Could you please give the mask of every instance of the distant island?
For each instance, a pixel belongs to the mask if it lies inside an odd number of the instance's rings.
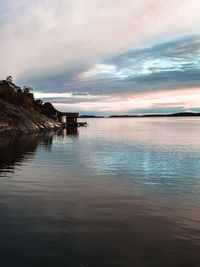
[[[111,118],[130,118],[134,117],[138,118],[143,117],[181,117],[196,116],[200,116],[200,113],[190,112],[178,112],[180,113],[164,114],[151,114],[135,115],[112,115],[108,117]]]
[[[109,118],[133,118],[150,117],[181,117],[196,116],[200,116],[200,113],[192,112],[178,112],[180,113],[164,114],[151,114],[135,115],[113,115],[107,117]],[[105,116],[99,115],[80,115],[79,118],[105,118]]]
[[[80,115],[79,118],[106,118],[104,116],[90,115]]]

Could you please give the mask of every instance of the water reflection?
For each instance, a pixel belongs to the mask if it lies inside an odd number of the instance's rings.
[[[27,136],[23,136],[15,138],[0,138],[0,175],[3,171],[3,173],[12,172],[14,171],[14,165],[18,165],[28,158],[32,158],[36,150],[38,142],[38,136],[36,135],[31,135]]]
[[[51,151],[53,140],[56,136],[65,137],[69,135],[78,136],[78,132],[77,128],[71,128],[69,129],[63,129],[55,132],[53,131],[49,132],[45,132],[38,134],[32,134],[13,137],[9,137],[5,138],[4,137],[0,137],[0,176],[2,176],[1,174],[4,173],[4,177],[7,173],[14,172],[15,166],[19,167],[23,162],[33,159],[35,154],[37,150],[37,146],[44,147],[46,151]]]
[[[54,133],[45,133],[38,135],[23,136],[19,138],[1,140],[0,151],[1,158],[0,211],[1,216],[0,225],[0,257],[2,266],[50,266],[121,267],[144,266],[199,266],[200,262],[199,252],[200,232],[200,194],[199,180],[200,166],[199,162],[200,146],[193,146],[200,130],[200,126],[191,121],[194,126],[192,131],[186,121],[184,130],[184,119],[177,130],[173,121],[158,122],[152,121],[142,125],[140,121],[131,120],[128,124],[121,120],[101,120],[91,120],[90,127],[81,129],[77,132],[68,130]],[[15,172],[9,174],[12,179],[7,179],[9,168],[14,168]],[[180,139],[187,140],[180,147]],[[188,133],[193,136],[187,137]]]
[[[63,129],[57,132],[57,134],[62,136],[73,135],[77,136],[78,134],[78,128],[77,127],[73,127],[71,128]]]

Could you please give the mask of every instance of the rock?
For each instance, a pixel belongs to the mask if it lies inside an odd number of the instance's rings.
[[[9,133],[12,132],[31,133],[36,132],[53,130],[61,128],[62,126],[61,124],[49,118],[38,112],[30,112],[20,107],[15,107],[15,106],[0,99],[0,107],[4,107],[0,109],[0,135],[4,135]]]

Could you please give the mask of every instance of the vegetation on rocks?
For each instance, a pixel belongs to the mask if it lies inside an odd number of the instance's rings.
[[[5,80],[1,80],[0,83],[0,134],[9,131],[18,131],[26,133],[29,132],[48,130],[61,127],[59,123],[55,121],[56,116],[58,112],[53,106],[52,104],[47,102],[45,103],[41,100],[35,99],[30,87],[24,87],[23,89],[15,85],[12,81],[12,77],[10,76]]]
[[[21,107],[32,112],[33,111],[37,111],[47,116],[47,117],[54,118],[56,115],[58,111],[54,108],[52,104],[48,102],[43,103],[43,101],[39,99],[35,99],[31,87],[24,86],[23,89],[20,87],[15,85],[12,81],[12,77],[8,76],[6,80],[0,80],[0,99],[4,100],[18,107]],[[2,109],[1,107],[0,105],[0,109]]]

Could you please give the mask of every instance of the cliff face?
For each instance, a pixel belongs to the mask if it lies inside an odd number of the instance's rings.
[[[35,111],[31,112],[21,107],[17,107],[1,99],[0,100],[0,135],[3,135],[9,133],[18,133],[16,132],[27,133],[45,131],[57,129],[61,128],[61,124],[45,116],[40,113]]]

